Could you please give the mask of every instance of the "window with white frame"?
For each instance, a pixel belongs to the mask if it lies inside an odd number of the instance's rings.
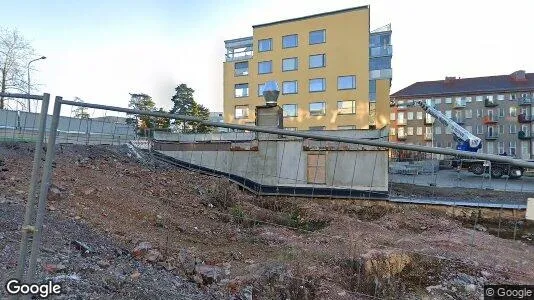
[[[516,141],[510,141],[509,144],[509,153],[510,151],[509,155],[512,156],[516,156],[516,148],[517,146]]]
[[[414,116],[414,113],[412,112],[407,112],[407,120],[413,120]]]
[[[501,101],[505,100],[505,95],[503,94],[498,94],[497,96],[497,100]]]
[[[452,116],[452,111],[451,110],[447,110],[446,109],[445,114],[448,118],[451,118]]]
[[[235,119],[244,119],[248,118],[249,113],[249,109],[248,106],[244,105],[237,105],[239,106],[235,106]]]
[[[470,125],[466,125],[465,128],[467,131],[472,132],[474,131],[472,131],[473,129],[471,125]]]
[[[417,127],[416,132],[417,135],[422,135],[423,133],[423,128],[421,127]]]
[[[482,109],[477,109],[476,112],[476,116],[477,118],[481,118],[482,116]]]
[[[407,135],[412,136],[413,136],[414,132],[414,128],[412,127],[407,127]]]
[[[435,104],[441,104],[441,98],[435,98],[434,101]]]
[[[496,128],[498,128],[498,133],[500,134],[504,134],[504,125],[500,125]]]
[[[485,98],[489,101],[493,101],[494,97],[493,95],[486,95]]]
[[[489,141],[487,142],[486,143],[486,153],[489,154],[494,154],[494,142],[490,141]]]
[[[468,96],[465,98],[466,102],[467,103],[471,103],[472,101],[472,97],[470,96]]]
[[[500,141],[497,143],[498,147],[498,153],[496,154],[503,154],[505,150],[504,149],[504,142],[500,142]]]
[[[451,104],[452,102],[452,98],[451,97],[447,97],[446,99],[445,97],[445,103],[447,104]]]
[[[395,127],[391,127],[390,130],[390,134],[391,136],[395,136],[396,134],[396,128]]]
[[[480,125],[476,125],[476,133],[478,134],[482,134],[483,132],[483,127]]]
[[[498,112],[498,116],[501,118],[504,118],[505,114],[505,109],[503,108],[499,108]]]
[[[417,120],[422,120],[423,118],[423,113],[420,111],[418,111],[417,114]]]
[[[234,87],[234,94],[236,98],[245,97],[247,97],[249,94],[249,87],[248,83],[244,83],[240,84],[236,84]]]
[[[475,97],[476,101],[476,102],[480,102],[483,101],[484,97],[480,95],[479,95]]]
[[[438,125],[439,126],[436,126],[434,130],[435,134],[441,134],[442,132],[442,127]]]
[[[516,134],[517,132],[517,125],[515,124],[510,124],[509,129],[509,133],[512,134]]]
[[[298,108],[297,104],[284,104],[283,106],[282,104],[283,113],[283,117],[296,117],[298,114]]]
[[[297,81],[284,81],[282,84],[282,94],[294,94],[298,93],[298,86]]]
[[[509,108],[509,113],[511,117],[517,117],[517,107],[512,106],[512,107]]]
[[[390,115],[390,119],[391,121],[395,121],[396,119],[396,113],[395,112],[391,112]]]
[[[470,109],[466,110],[465,111],[465,116],[466,120],[468,118],[472,118],[472,110]]]
[[[447,126],[446,128],[445,126],[445,133],[449,135],[453,133],[452,132],[451,128]]]

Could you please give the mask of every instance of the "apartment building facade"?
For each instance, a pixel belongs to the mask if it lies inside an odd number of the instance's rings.
[[[444,80],[436,81],[417,82],[391,95],[392,104],[390,134],[390,140],[405,143],[439,147],[455,148],[457,144],[454,140],[452,132],[423,111],[421,107],[412,105],[414,101],[421,100],[432,105],[454,121],[482,140],[483,144],[482,152],[492,154],[504,154],[524,159],[534,159],[534,141],[532,137],[534,125],[532,116],[534,112],[532,105],[534,100],[534,73],[526,73],[521,70],[508,75],[491,76],[474,78],[461,78],[448,77]]]
[[[253,26],[253,36],[229,40],[225,41],[226,57],[224,64],[224,122],[255,125],[255,107],[265,103],[262,95],[265,82],[272,80],[278,82],[281,93],[277,103],[283,108],[285,128],[293,130],[332,130],[382,128],[389,124],[389,91],[392,74],[391,63],[392,52],[391,41],[391,29],[389,25],[374,31],[369,32],[370,6],[358,7]]]

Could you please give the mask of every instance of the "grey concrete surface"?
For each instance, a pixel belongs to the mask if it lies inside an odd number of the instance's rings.
[[[433,173],[425,173],[417,175],[389,174],[389,178],[390,182],[401,183],[405,183],[426,186],[434,185],[438,187],[455,187],[481,189],[489,189],[503,191],[526,192],[534,192],[534,177],[528,177],[524,176],[519,179],[508,179],[506,176],[499,179],[491,178],[486,175],[475,175],[466,171],[446,170],[440,170]]]

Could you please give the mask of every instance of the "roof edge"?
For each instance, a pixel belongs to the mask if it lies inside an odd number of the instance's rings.
[[[313,18],[320,17],[337,14],[344,13],[352,11],[366,9],[370,9],[370,5],[365,5],[363,6],[359,6],[333,11],[310,15],[294,18],[281,20],[272,22],[254,25],[251,27],[254,28],[265,27],[279,24],[297,21]]]

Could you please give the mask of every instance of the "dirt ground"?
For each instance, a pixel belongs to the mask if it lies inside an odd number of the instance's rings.
[[[429,297],[435,299],[480,297],[484,283],[534,283],[534,247],[529,241],[534,237],[524,230],[529,224],[507,221],[499,222],[499,230],[506,232],[514,231],[516,240],[504,239],[491,234],[492,228],[479,227],[474,231],[474,224],[451,218],[442,213],[405,206],[365,206],[356,201],[281,197],[255,197],[225,180],[164,165],[151,166],[137,162],[127,148],[93,147],[67,145],[58,148],[47,212],[56,220],[64,220],[68,226],[85,226],[103,238],[76,237],[96,248],[123,248],[129,251],[123,263],[107,257],[111,266],[127,264],[131,267],[122,276],[131,277],[137,270],[134,263],[147,265],[180,281],[195,283],[198,290],[187,290],[202,297],[220,299],[269,299],[366,299],[366,295],[389,299]],[[0,172],[0,195],[19,206],[4,210],[19,216],[10,219],[21,220],[22,206],[28,186],[33,150],[30,144],[0,144],[0,156],[5,162],[5,171]],[[2,240],[0,251],[15,251],[18,247],[17,235]],[[132,284],[116,284],[108,294],[118,298],[128,298],[123,290],[132,288]],[[153,248],[148,256],[132,250],[144,242],[149,242]],[[83,256],[66,266],[66,272],[76,269],[85,262]],[[140,278],[150,278],[152,273],[138,270]],[[12,262],[0,261],[12,273],[14,268]],[[179,293],[176,284],[169,287],[167,294]],[[70,295],[87,291],[77,286]],[[165,288],[154,281],[154,291]],[[139,293],[139,299],[151,298],[146,294]],[[63,230],[58,229],[54,234],[63,235]],[[46,276],[46,268],[42,268],[42,276]],[[96,271],[110,273],[105,269]]]

